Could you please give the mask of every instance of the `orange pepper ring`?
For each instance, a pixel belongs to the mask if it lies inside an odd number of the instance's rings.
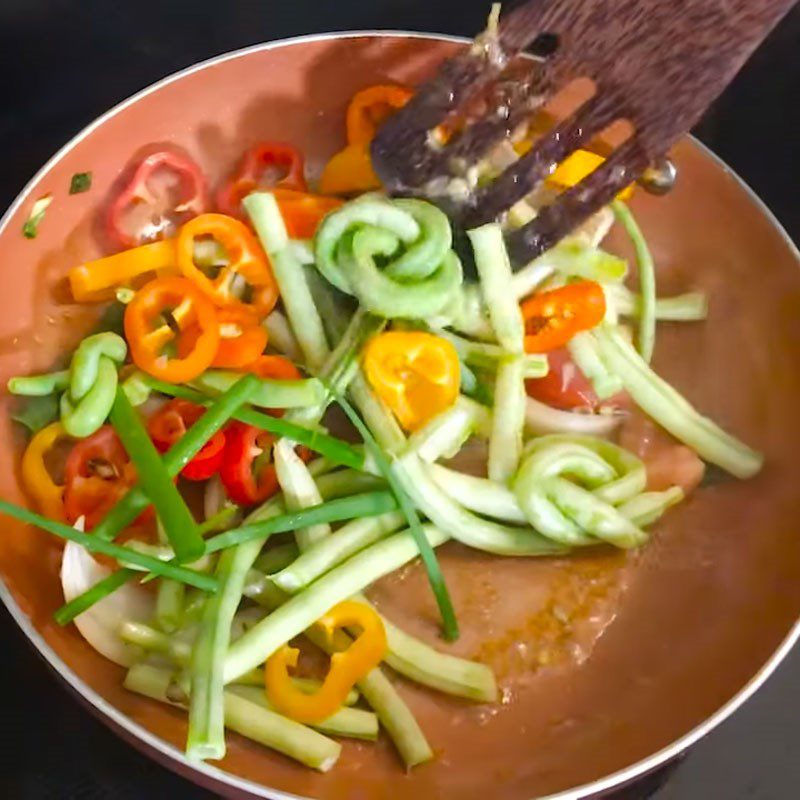
[[[344,627],[361,627],[361,632],[349,647],[332,655],[329,670],[320,688],[312,694],[308,694],[295,687],[287,669],[297,665],[299,651],[286,644],[268,659],[265,666],[265,686],[269,699],[278,711],[297,721],[310,723],[320,721],[332,715],[343,705],[348,693],[353,686],[379,664],[385,655],[388,647],[384,626],[377,612],[365,604],[354,601],[345,601],[335,606],[319,619],[317,624],[321,626],[331,642],[335,630]]]
[[[267,259],[254,235],[244,223],[232,217],[213,213],[198,216],[186,223],[180,230],[177,241],[177,263],[184,276],[195,283],[210,299],[220,306],[235,305],[245,305],[229,291],[234,278],[238,273],[256,290],[253,305],[262,316],[270,312],[277,301],[278,289]],[[201,236],[211,236],[222,245],[229,257],[229,263],[221,268],[219,274],[212,279],[205,275],[196,265],[194,259],[194,240]]]
[[[346,128],[348,144],[368,144],[372,139],[380,126],[390,115],[404,106],[413,95],[413,91],[403,86],[386,84],[378,84],[358,91],[351,99],[346,112]]]
[[[195,284],[184,278],[170,277],[153,280],[137,292],[125,311],[124,328],[133,361],[140,369],[162,380],[175,383],[185,382],[193,379],[210,366],[219,345],[219,328],[216,311],[210,301],[203,295]],[[153,323],[160,321],[163,311],[171,307],[175,310],[173,314],[181,333],[180,339],[192,325],[197,325],[200,333],[191,351],[183,357],[171,358],[161,353],[163,347],[176,337],[174,332],[165,322],[155,328]]]

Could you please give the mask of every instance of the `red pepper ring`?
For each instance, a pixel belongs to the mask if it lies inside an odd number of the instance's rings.
[[[206,411],[203,407],[182,399],[173,399],[153,414],[148,423],[148,431],[157,449],[163,453],[185,435],[188,430]],[[182,477],[192,481],[200,481],[208,479],[218,472],[222,462],[226,439],[225,434],[219,430],[211,438],[181,471]]]
[[[110,425],[104,425],[89,437],[77,441],[66,459],[64,471],[64,509],[67,520],[72,523],[82,516],[85,520],[84,529],[89,530],[99,523],[106,514],[127,492],[137,481],[136,471],[116,432]]]
[[[249,506],[266,500],[278,491],[279,485],[274,464],[271,459],[271,448],[275,441],[274,436],[253,426],[235,421],[226,426],[226,445],[220,472],[220,477],[228,497],[237,504]],[[261,459],[270,461],[262,464],[258,463]]]
[[[267,258],[255,236],[243,222],[227,215],[210,213],[193,218],[181,228],[177,240],[177,262],[181,272],[218,306],[248,306],[258,317],[266,316],[274,307],[278,298],[278,288]],[[194,260],[194,243],[198,237],[211,237],[223,247],[229,261],[211,278],[199,268]],[[234,283],[237,276],[241,276],[253,289],[251,303],[245,303],[236,295]]]
[[[159,151],[144,158],[135,170],[129,182],[110,204],[106,220],[107,231],[111,239],[122,248],[130,248],[170,236],[185,221],[204,212],[209,206],[209,194],[206,180],[199,166],[189,156],[171,151]],[[158,212],[158,201],[147,184],[153,175],[161,169],[166,169],[176,174],[180,180],[182,195],[180,201],[169,211]],[[133,233],[125,229],[124,216],[133,206],[143,203],[153,207],[154,213],[139,231]]]
[[[302,153],[291,145],[279,142],[262,142],[249,149],[245,154],[238,169],[216,194],[216,206],[222,213],[239,218],[242,217],[241,201],[249,194],[260,188],[269,189],[286,189],[301,192],[307,192],[307,186],[304,175],[304,159]],[[272,170],[276,170],[283,173],[276,180],[264,181],[265,174]]]

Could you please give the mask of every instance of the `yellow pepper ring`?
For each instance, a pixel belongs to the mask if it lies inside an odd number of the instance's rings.
[[[336,629],[348,627],[361,627],[361,632],[349,648],[332,655],[329,670],[321,686],[316,692],[309,694],[297,688],[291,679],[288,668],[297,666],[299,653],[297,649],[285,645],[268,659],[265,666],[265,686],[269,700],[279,712],[290,718],[303,723],[314,723],[328,718],[343,706],[349,692],[355,684],[377,666],[386,654],[387,642],[384,626],[378,614],[368,606],[354,601],[344,601],[327,612],[318,622],[331,640]]]
[[[460,366],[456,350],[451,343],[440,337],[422,332],[391,331],[374,337],[365,348],[364,366],[367,379],[374,390],[392,411],[406,430],[416,430],[453,404],[457,399],[460,381]]]
[[[546,180],[547,184],[557,189],[569,189],[580,182],[603,163],[605,159],[601,156],[588,150],[579,149],[574,152],[558,165],[554,171]],[[633,186],[631,185],[622,190],[616,197],[620,200],[626,200],[633,194]]]
[[[63,496],[64,487],[54,481],[45,463],[45,457],[59,441],[70,438],[60,422],[54,422],[37,432],[31,440],[23,456],[21,470],[24,487],[40,509],[47,517],[57,520],[64,520]]]

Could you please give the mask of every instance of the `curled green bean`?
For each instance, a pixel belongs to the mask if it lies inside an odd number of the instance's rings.
[[[643,463],[630,453],[608,442],[586,436],[553,435],[536,438],[528,448],[512,487],[520,507],[531,525],[544,536],[566,545],[583,546],[605,541],[622,548],[636,547],[648,538],[640,527],[614,507],[640,494],[645,487],[646,473]]]
[[[98,363],[97,379],[88,392],[78,402],[73,402],[68,391],[62,395],[60,409],[62,423],[66,432],[77,439],[89,436],[101,427],[107,418],[115,399],[118,378],[116,365],[109,358],[101,357]]]
[[[73,402],[79,401],[90,392],[97,382],[100,376],[100,362],[104,357],[119,364],[123,362],[127,354],[127,345],[123,338],[115,333],[103,332],[85,338],[78,347],[72,359],[70,370],[70,395]]]
[[[117,364],[123,362],[127,353],[127,346],[123,338],[116,333],[104,332],[85,338],[75,351],[69,371],[69,386],[61,398],[60,407],[62,423],[67,433],[76,438],[84,438],[95,432],[107,419],[115,399],[118,380]]]
[[[41,375],[11,378],[8,382],[8,389],[11,394],[34,397],[50,395],[66,389],[69,384],[69,370],[65,370]]]
[[[424,317],[438,314],[453,303],[463,279],[460,261],[452,249],[452,234],[447,216],[432,204],[412,199],[391,200],[377,197],[368,197],[351,202],[326,217],[317,234],[315,245],[318,270],[337,288],[356,297],[367,310],[387,318],[406,317]]]

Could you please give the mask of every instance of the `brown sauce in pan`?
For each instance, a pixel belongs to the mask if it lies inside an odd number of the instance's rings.
[[[671,743],[720,708],[760,669],[796,620],[800,606],[800,503],[797,482],[800,447],[800,275],[795,254],[733,178],[693,145],[684,142],[675,151],[680,177],[674,193],[659,201],[638,192],[633,204],[655,253],[661,294],[698,289],[708,291],[712,305],[707,323],[659,326],[654,367],[704,413],[766,453],[765,471],[751,482],[731,481],[699,489],[655,526],[651,542],[636,555],[599,550],[560,560],[512,560],[472,553],[453,543],[441,548],[443,567],[452,587],[463,632],[461,641],[447,646],[439,639],[434,605],[418,567],[413,566],[380,582],[371,594],[393,621],[436,645],[493,665],[503,691],[501,703],[477,706],[396,680],[437,753],[437,760],[406,774],[385,737],[377,744],[346,742],[341,760],[329,774],[318,775],[233,734],[221,768],[263,786],[327,800],[522,800],[575,786],[623,768]],[[104,252],[94,234],[95,209],[131,154],[145,141],[169,140],[184,146],[204,165],[233,164],[245,144],[264,138],[293,141],[319,163],[340,145],[343,104],[368,81],[417,82],[453,48],[450,44],[393,37],[314,41],[231,59],[167,85],[101,126],[43,178],[35,193],[59,192],[35,241],[18,234],[30,204],[21,207],[0,237],[4,261],[0,269],[0,379],[48,367],[70,349],[90,324],[92,311],[64,304],[63,279],[69,266]],[[72,627],[58,628],[50,617],[62,601],[57,576],[60,548],[50,537],[3,521],[0,542],[0,574],[20,607],[63,661],[116,709],[182,751],[186,732],[185,714],[128,693],[121,687],[122,671],[90,650]],[[20,439],[3,413],[5,447],[0,452],[0,495],[21,501],[17,477]],[[73,172],[93,171],[95,191],[63,199]],[[270,75],[254,97],[253,75]],[[621,237],[613,237],[612,248],[631,256]]]

